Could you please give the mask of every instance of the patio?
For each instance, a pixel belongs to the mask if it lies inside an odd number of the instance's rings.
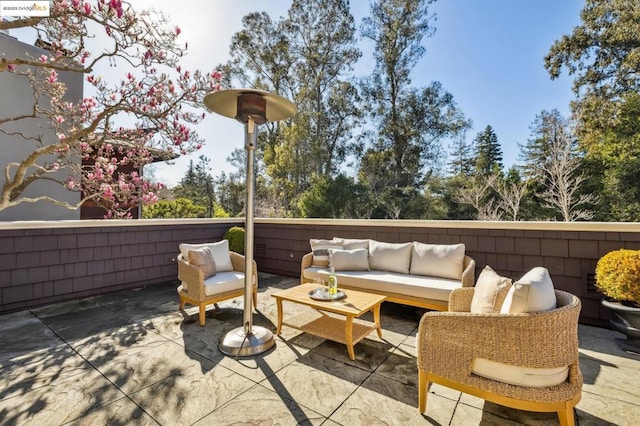
[[[380,424],[557,424],[556,414],[540,414],[507,409],[436,385],[431,385],[426,415],[417,410],[417,373],[415,357],[415,333],[423,310],[389,303],[382,304],[383,339],[373,333],[355,347],[356,361],[349,360],[345,346],[304,334],[285,326],[275,349],[254,358],[236,360],[219,353],[218,344],[225,332],[242,324],[242,298],[223,303],[221,312],[209,312],[205,328],[196,324],[197,309],[189,306],[186,319],[179,310],[174,282],[133,291],[129,290],[0,316],[0,423],[4,425],[23,424],[47,425],[60,424],[160,424],[167,425],[216,424],[308,424],[341,425]],[[622,336],[610,330],[580,325],[580,360],[585,383],[581,402],[577,406],[577,423],[635,425],[640,417],[640,357],[620,351],[613,338]],[[261,273],[257,312],[253,323],[275,330],[276,310],[273,292],[297,284],[299,279]],[[307,316],[308,308],[285,304],[285,318]]]

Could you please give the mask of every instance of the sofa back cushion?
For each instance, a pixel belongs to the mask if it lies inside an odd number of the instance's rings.
[[[362,249],[366,249],[368,253],[370,239],[357,239],[337,238],[337,237],[333,239],[342,241],[343,245],[343,249],[347,250]]]
[[[369,244],[369,266],[371,270],[386,271],[408,274],[411,260],[412,243],[388,243],[371,240]]]
[[[369,271],[368,254],[368,250],[361,248],[359,249],[350,250],[334,249],[329,249],[329,258],[330,256],[329,266],[336,271]]]
[[[229,241],[225,239],[215,243],[193,244],[189,244],[185,243],[178,245],[184,260],[188,260],[188,254],[189,250],[196,250],[205,247],[209,248],[213,256],[217,272],[233,271],[233,266],[229,252]]]
[[[421,275],[460,280],[462,276],[465,252],[465,245],[461,243],[452,245],[428,244],[417,242],[413,242],[412,247],[410,274],[415,275]]]
[[[328,267],[329,263],[329,249],[343,249],[343,244],[342,240],[334,239],[335,240],[317,239],[311,239],[310,244],[313,255],[312,265],[318,267]]]
[[[553,283],[547,269],[543,267],[534,267],[512,285],[501,308],[501,313],[527,313],[544,311],[556,308],[556,298]]]

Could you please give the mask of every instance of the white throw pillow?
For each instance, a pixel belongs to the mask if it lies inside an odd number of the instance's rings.
[[[506,291],[506,288],[511,285],[511,279],[501,276],[494,271],[490,266],[486,266],[480,274],[476,283],[470,309],[470,313],[492,313],[499,312],[500,306],[495,306],[501,291]]]
[[[460,280],[462,276],[465,252],[465,245],[461,243],[452,245],[431,244],[427,244],[414,241],[412,247],[411,264],[410,273],[413,275],[419,275]]]
[[[411,258],[412,243],[388,243],[371,240],[369,244],[369,266],[371,270],[386,271],[408,274]]]
[[[229,240],[224,239],[215,243],[193,244],[188,244],[184,243],[179,245],[179,248],[184,259],[188,261],[188,254],[189,250],[196,250],[207,246],[211,250],[215,263],[217,272],[233,271],[233,264],[232,264],[229,252]]]
[[[545,311],[556,308],[556,300],[553,283],[546,268],[542,267],[534,267],[512,285],[501,308],[501,313],[525,313]]]
[[[368,254],[368,250],[360,248],[362,249],[347,250],[337,249],[329,249],[329,258],[330,256],[329,266],[336,271],[369,271]]]
[[[327,267],[329,264],[329,254],[328,250],[332,248],[339,249],[343,249],[342,240],[337,240],[311,239],[310,244],[313,255],[312,265],[318,267]]]

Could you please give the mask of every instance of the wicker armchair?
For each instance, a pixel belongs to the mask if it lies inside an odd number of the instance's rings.
[[[580,400],[583,381],[579,367],[577,326],[581,303],[577,296],[555,289],[557,308],[549,311],[524,314],[473,314],[469,312],[474,288],[463,288],[452,291],[449,304],[450,312],[427,312],[419,323],[417,346],[417,360],[419,379],[419,410],[425,412],[429,382],[434,382],[484,399],[494,403],[518,409],[542,412],[557,412],[561,425],[574,425],[574,407]],[[530,368],[553,368],[569,366],[568,378],[558,385],[546,387],[530,387],[518,386],[482,377],[472,373],[472,364],[475,358],[481,358],[515,366]]]
[[[180,300],[180,304],[179,308],[183,309],[186,303],[199,306],[199,325],[205,326],[205,314],[206,306],[212,304],[229,299],[244,295],[244,285],[239,288],[210,295],[205,294],[204,276],[202,270],[198,267],[191,264],[180,254],[177,259],[178,265],[178,277],[182,284],[178,286],[177,290]],[[218,278],[223,277],[223,274],[229,274],[229,279],[237,280],[239,277],[244,278],[244,256],[234,252],[229,252],[233,268],[233,272],[220,272],[217,274]],[[257,264],[253,260],[253,274],[254,278],[252,300],[253,298],[253,306],[257,307],[257,290],[258,286],[257,271]]]

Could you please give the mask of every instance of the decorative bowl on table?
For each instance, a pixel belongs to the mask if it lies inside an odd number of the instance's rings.
[[[327,287],[319,287],[312,290],[308,293],[310,298],[314,300],[325,301],[331,301],[340,300],[346,298],[346,294],[343,290],[338,289],[335,295],[330,295]]]

